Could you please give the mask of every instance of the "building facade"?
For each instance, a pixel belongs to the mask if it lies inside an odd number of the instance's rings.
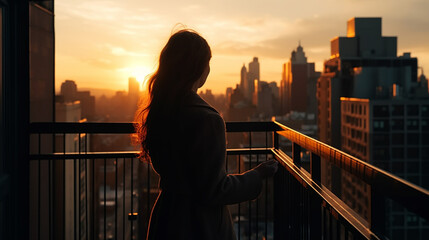
[[[375,165],[413,183],[427,188],[427,175],[422,170],[428,159],[425,147],[426,126],[429,122],[426,116],[429,101],[426,83],[417,77],[417,58],[413,58],[410,53],[405,53],[401,56],[397,57],[397,38],[381,36],[381,18],[352,18],[347,23],[347,37],[337,37],[331,40],[331,58],[325,62],[322,76],[318,79],[317,88],[318,110],[318,126],[320,140],[344,151],[362,160]],[[366,219],[370,219],[371,188],[347,172],[340,172],[330,166],[324,165],[322,175],[323,181],[354,210]],[[422,239],[427,227],[424,222],[398,208],[397,204],[387,201],[386,206],[387,220],[387,235],[395,239]]]

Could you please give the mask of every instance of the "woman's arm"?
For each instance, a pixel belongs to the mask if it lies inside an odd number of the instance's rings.
[[[252,169],[241,174],[233,174],[227,175],[225,168],[226,151],[225,124],[222,118],[216,113],[210,113],[205,116],[203,122],[196,129],[195,141],[192,145],[193,153],[192,162],[197,164],[192,167],[192,175],[194,175],[194,184],[197,196],[199,196],[203,202],[210,204],[233,204],[256,198],[260,194],[262,186],[262,179],[266,177],[270,174],[267,166],[258,166],[259,170]],[[271,171],[273,176],[275,171]]]

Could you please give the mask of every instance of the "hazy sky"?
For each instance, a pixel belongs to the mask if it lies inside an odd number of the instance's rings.
[[[207,39],[212,49],[211,72],[204,88],[212,89],[216,93],[224,93],[226,87],[232,87],[239,83],[239,74],[243,63],[248,64],[254,56],[259,57],[261,68],[261,80],[278,82],[281,78],[282,65],[290,56],[291,51],[295,49],[300,40],[309,62],[316,62],[316,69],[322,71],[323,61],[330,57],[330,40],[337,36],[346,36],[346,21],[353,17],[382,17],[383,36],[398,36],[398,55],[410,51],[413,57],[418,57],[419,64],[429,73],[429,0],[293,0],[202,0],[196,1],[184,0],[180,1],[108,0],[55,0],[56,32],[56,89],[66,79],[76,80],[79,88],[105,88],[123,90],[127,89],[128,77],[134,76],[141,80],[154,69],[161,49],[175,28],[179,23],[196,30]]]

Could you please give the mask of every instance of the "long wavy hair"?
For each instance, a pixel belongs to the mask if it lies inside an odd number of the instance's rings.
[[[160,54],[158,67],[148,80],[148,87],[149,97],[147,101],[142,103],[136,113],[135,124],[135,128],[137,135],[137,144],[141,146],[140,159],[144,161],[150,162],[150,149],[158,140],[167,138],[168,123],[174,120],[185,98],[192,90],[193,85],[200,79],[211,58],[211,50],[206,40],[193,30],[185,29],[177,32],[172,35],[163,49]]]

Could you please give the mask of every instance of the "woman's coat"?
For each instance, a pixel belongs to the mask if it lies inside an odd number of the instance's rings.
[[[150,153],[153,167],[161,177],[160,186],[161,190],[156,203],[152,211],[148,235],[149,240],[170,239],[227,240],[236,238],[230,213],[226,205],[233,204],[256,198],[260,193],[262,185],[262,180],[259,174],[254,169],[239,175],[227,175],[225,170],[226,154],[225,123],[217,111],[210,106],[194,92],[186,100],[184,106],[180,111],[177,119],[171,119],[171,126],[166,126],[169,130],[167,135],[157,138],[157,147],[151,148]]]

